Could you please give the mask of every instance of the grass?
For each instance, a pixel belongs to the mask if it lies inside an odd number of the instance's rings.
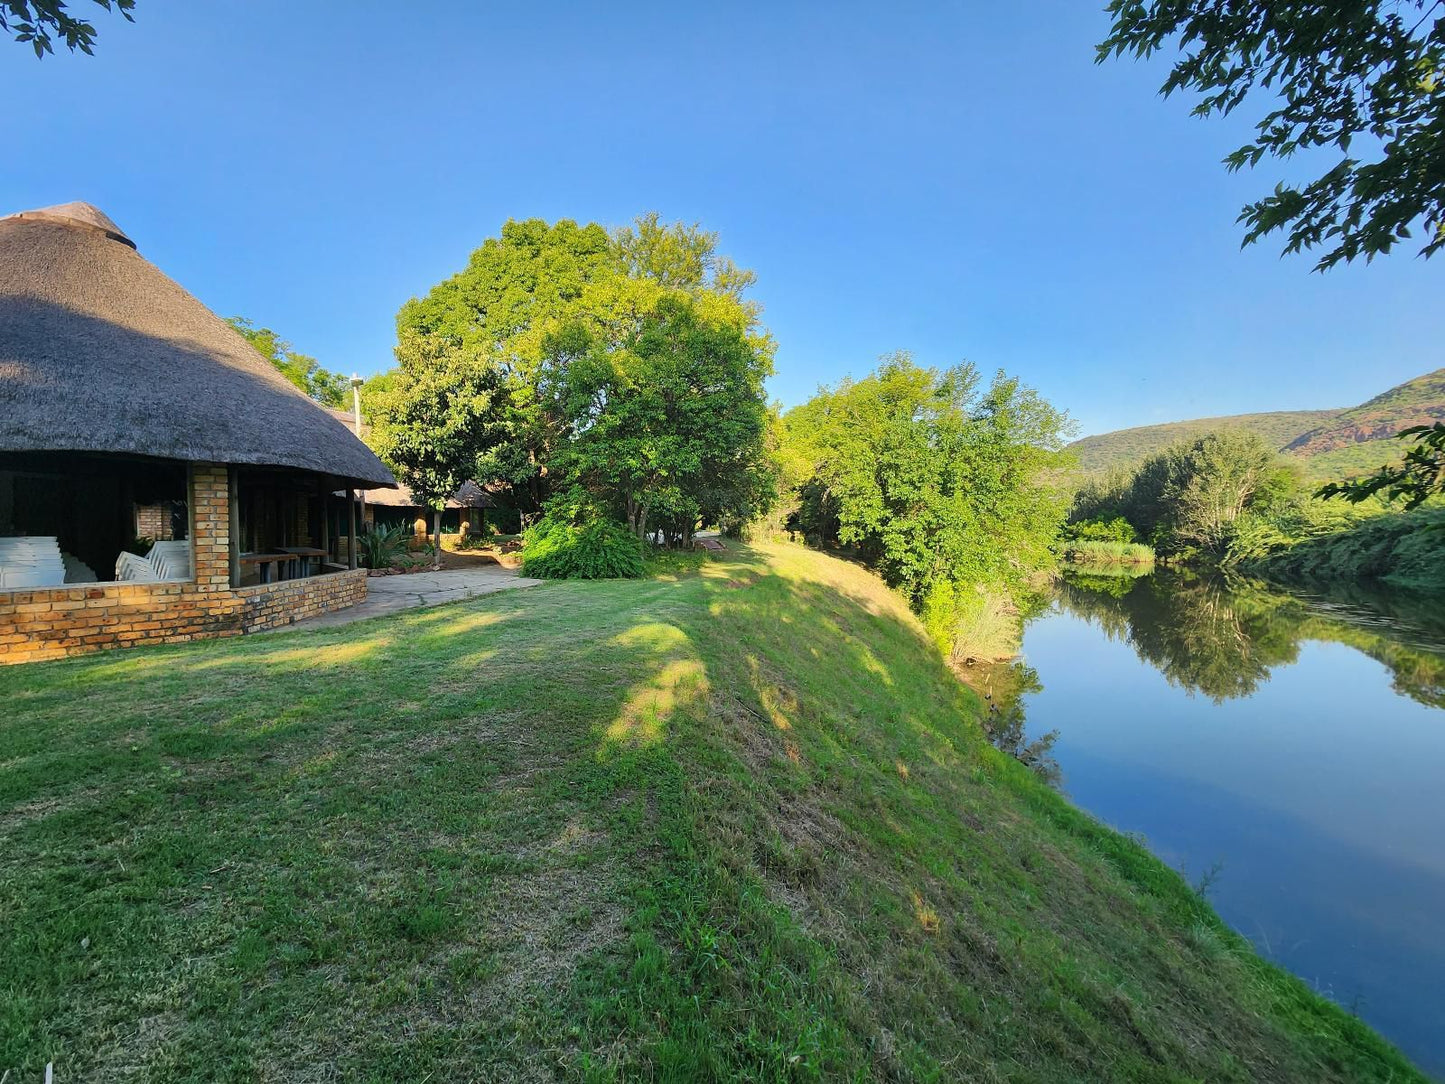
[[[31,1081],[53,1060],[58,1080],[238,1081],[551,1080],[1405,1081],[1422,1079],[1364,1025],[1259,959],[1175,874],[1141,847],[1081,814],[981,737],[979,700],[958,682],[904,605],[863,569],[793,546],[743,548],[642,581],[561,582],[332,629],[136,651],[0,670],[0,945],[0,1070]]]
[[[1156,559],[1155,551],[1146,544],[1104,540],[1075,540],[1067,543],[1064,553],[1065,558],[1072,563],[1083,565],[1153,565]]]

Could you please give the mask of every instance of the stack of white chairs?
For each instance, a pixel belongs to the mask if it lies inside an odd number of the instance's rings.
[[[158,578],[162,580],[189,580],[193,576],[190,544],[187,540],[155,542],[148,556]]]
[[[115,580],[120,581],[145,582],[156,582],[159,578],[154,567],[148,558],[137,555],[124,550],[118,556],[115,568]]]
[[[188,580],[193,576],[190,543],[183,540],[156,542],[147,556],[142,557],[128,552],[121,553],[116,561],[116,580],[146,582]]]
[[[55,586],[65,583],[66,570],[56,537],[37,536],[33,537],[0,537],[0,589]]]

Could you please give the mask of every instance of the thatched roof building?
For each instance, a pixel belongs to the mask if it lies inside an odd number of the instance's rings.
[[[348,428],[302,394],[234,330],[137,252],[135,245],[105,214],[89,204],[72,203],[0,218],[0,452],[56,451],[127,454],[179,460],[300,469],[369,488],[395,485],[391,472]]]

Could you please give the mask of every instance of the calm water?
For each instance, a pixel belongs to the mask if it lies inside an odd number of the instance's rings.
[[[1195,883],[1213,871],[1208,894],[1219,913],[1269,957],[1372,1024],[1431,1074],[1445,1079],[1445,604],[1357,593],[1345,599],[1283,594],[1247,585],[1231,586],[1161,574],[1134,580],[1084,576],[1065,581],[1050,609],[1027,625],[1022,706],[1029,737],[1058,731],[1052,751],[1071,799],[1118,829],[1143,835],[1151,848]]]

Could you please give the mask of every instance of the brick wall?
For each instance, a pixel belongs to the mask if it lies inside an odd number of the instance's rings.
[[[297,620],[353,605],[366,598],[366,570],[360,569],[232,590],[229,572],[229,486],[226,466],[198,465],[192,470],[192,535],[196,577],[194,582],[83,584],[0,593],[0,664],[49,659],[119,647],[223,637],[288,625]]]
[[[156,541],[164,541],[173,539],[171,504],[166,503],[136,507],[135,514],[136,525],[135,530],[136,537],[147,537]]]
[[[367,570],[357,569],[271,584],[240,588],[234,593],[246,603],[240,624],[243,632],[252,632],[281,627],[304,619],[351,606],[364,601],[367,595]]]

